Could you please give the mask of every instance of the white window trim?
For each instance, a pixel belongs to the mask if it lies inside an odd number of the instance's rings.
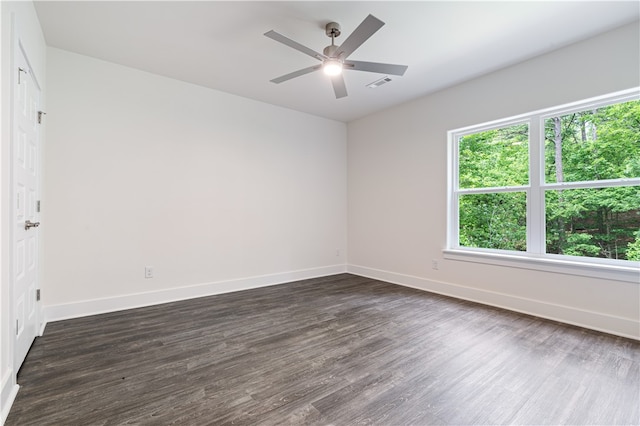
[[[640,178],[631,179],[627,178],[585,182],[544,183],[544,140],[541,131],[547,118],[598,107],[640,99],[640,87],[612,94],[481,124],[448,131],[448,174],[447,209],[448,216],[447,239],[447,248],[443,250],[443,257],[447,259],[582,276],[629,282],[640,284],[640,262],[620,260],[550,254],[544,253],[546,244],[544,201],[544,190],[625,186],[632,185],[640,185]],[[505,127],[519,124],[529,124],[529,152],[530,158],[529,185],[506,187],[459,189],[458,172],[458,139],[463,136],[501,127]],[[465,247],[459,245],[459,223],[458,200],[460,195],[479,193],[497,193],[499,192],[525,192],[527,199],[527,251],[523,252]]]

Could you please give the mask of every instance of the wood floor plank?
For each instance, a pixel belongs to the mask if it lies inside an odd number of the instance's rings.
[[[9,415],[6,425],[208,425],[299,425],[563,424],[640,425],[640,342],[347,274],[340,275],[52,323],[34,344],[18,376],[21,389]]]

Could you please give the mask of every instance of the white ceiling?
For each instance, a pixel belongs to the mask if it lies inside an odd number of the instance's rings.
[[[160,1],[70,1],[36,1],[36,9],[48,45],[180,80],[316,115],[346,122],[480,75],[530,58],[637,20],[640,15],[640,3],[636,1],[503,1],[499,2],[465,1],[331,1],[321,2],[303,1],[281,2],[257,1]],[[320,62],[262,35],[272,29],[319,52],[331,42],[324,32],[325,23],[335,21],[341,24],[343,35],[335,41],[339,45],[369,13],[387,23],[354,53],[349,59],[409,65],[404,77],[394,77],[392,82],[375,89],[364,87],[385,75],[354,71],[344,72],[349,97],[336,100],[330,81],[319,71],[276,85],[268,80]]]

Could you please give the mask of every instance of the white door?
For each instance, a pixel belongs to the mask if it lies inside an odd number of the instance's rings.
[[[15,371],[19,370],[33,341],[38,333],[38,322],[36,294],[37,286],[37,261],[39,228],[30,224],[38,224],[39,210],[38,202],[39,198],[38,186],[39,180],[39,134],[38,113],[40,93],[35,78],[22,49],[18,48],[16,52],[16,60],[14,84],[14,116],[12,138],[13,170],[12,191],[13,199],[12,218],[13,234],[12,258],[13,298],[13,318],[15,325],[14,365]]]

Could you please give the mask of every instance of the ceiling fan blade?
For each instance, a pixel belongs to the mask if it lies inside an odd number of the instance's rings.
[[[272,30],[271,30],[264,34],[264,35],[274,40],[286,45],[290,47],[314,58],[318,60],[322,60],[327,58],[326,56],[309,48],[282,35]]]
[[[283,82],[309,73],[318,70],[322,67],[322,64],[317,65],[298,70],[271,80],[270,81],[274,83],[278,84]]]
[[[403,65],[390,64],[382,63],[368,62],[358,61],[345,61],[344,64],[345,69],[354,69],[352,70],[371,72],[383,74],[388,74],[400,76],[404,75],[409,66]]]
[[[335,76],[331,77],[332,84],[333,86],[336,99],[339,99],[347,96],[347,92],[345,83],[344,78],[342,74],[340,74]]]
[[[385,23],[372,15],[368,15],[365,19],[345,40],[340,46],[337,51],[342,53],[342,59],[345,59],[359,47],[385,24]]]

